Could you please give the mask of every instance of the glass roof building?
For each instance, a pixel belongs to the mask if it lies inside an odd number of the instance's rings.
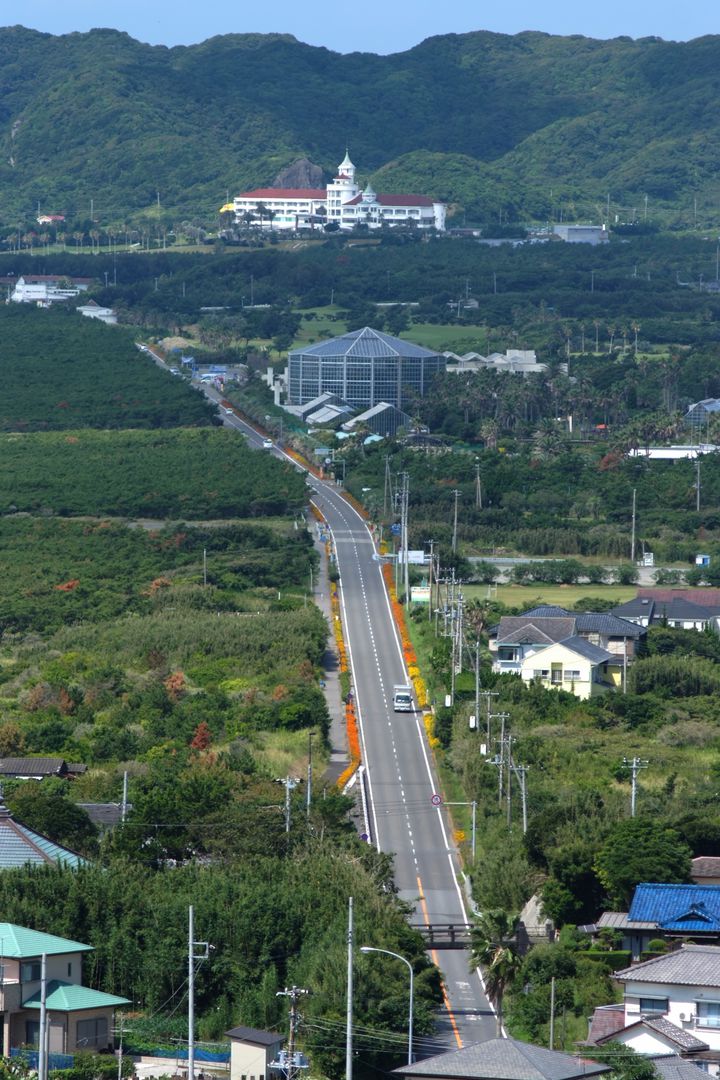
[[[357,409],[369,409],[382,401],[404,410],[409,404],[412,395],[426,395],[434,376],[445,371],[446,358],[425,348],[366,327],[333,339],[290,352],[288,358],[288,382],[289,404],[301,405],[326,392],[334,394]]]

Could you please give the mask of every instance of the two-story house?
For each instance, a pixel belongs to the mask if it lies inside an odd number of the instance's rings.
[[[494,655],[493,671],[516,674],[527,682],[538,680],[548,687],[564,689],[584,699],[621,685],[628,662],[634,659],[646,632],[644,628],[607,613],[584,612],[574,613],[559,607],[547,605],[535,608],[520,616],[504,617],[489,633],[489,648]]]
[[[688,944],[666,955],[654,958],[615,973],[614,978],[623,988],[623,1007],[609,1006],[622,1026],[593,1040],[598,1044],[609,1041],[620,1042],[643,1054],[650,1055],[675,1053],[697,1061],[713,1075],[717,1075],[720,1064],[720,946]]]
[[[42,956],[46,956],[46,1005],[48,1021],[48,1046],[51,1053],[72,1053],[77,1050],[106,1050],[112,1047],[113,1016],[116,1007],[129,1004],[128,999],[94,990],[82,985],[82,955],[93,948],[88,945],[5,922],[0,924],[0,1054],[8,1055],[13,1047],[38,1046],[40,1022]]]
[[[716,588],[640,588],[635,598],[613,609],[612,614],[645,627],[663,625],[677,629],[701,630],[708,629],[720,634],[720,589]]]

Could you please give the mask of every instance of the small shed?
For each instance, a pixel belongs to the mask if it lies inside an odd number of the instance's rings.
[[[272,1062],[276,1061],[285,1040],[284,1036],[276,1032],[271,1032],[244,1026],[237,1026],[224,1033],[229,1037],[231,1045],[230,1080],[265,1080],[276,1072],[271,1068]]]

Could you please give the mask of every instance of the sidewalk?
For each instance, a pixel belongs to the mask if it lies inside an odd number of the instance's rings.
[[[310,519],[308,524],[320,562],[318,573],[314,576],[312,599],[326,617],[329,629],[328,644],[323,659],[323,676],[325,683],[324,692],[331,721],[329,739],[331,751],[329,764],[322,781],[329,785],[335,783],[348,766],[349,762],[344,704],[342,700],[337,655],[333,644],[330,582],[328,576],[328,561],[326,556],[324,540],[319,539],[322,527],[316,520]]]

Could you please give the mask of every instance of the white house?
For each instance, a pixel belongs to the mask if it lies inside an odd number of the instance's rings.
[[[96,301],[90,300],[87,304],[78,306],[77,310],[82,316],[98,320],[108,325],[116,325],[118,320],[115,312],[112,308],[100,306]]]
[[[651,1055],[674,1052],[690,1058],[699,1056],[712,1075],[717,1075],[720,1058],[720,946],[686,944],[676,951],[644,962],[615,973],[614,977],[623,987],[623,1013],[617,1019],[625,1025],[594,1040],[599,1044],[609,1040],[621,1042],[642,1054]]]
[[[296,230],[300,228],[322,228],[325,224],[334,223],[344,230],[349,230],[360,224],[376,229],[385,226],[414,224],[417,228],[445,231],[446,205],[425,195],[376,193],[369,184],[362,190],[356,179],[356,169],[347,152],[338,169],[337,175],[322,189],[259,188],[238,195],[220,210],[234,213],[236,223],[241,225],[252,219],[261,228],[277,230]]]
[[[15,302],[26,303],[33,303],[43,307],[48,307],[52,303],[62,301],[76,297],[82,292],[87,290],[94,280],[87,278],[72,278],[60,275],[32,275],[26,274],[18,277],[10,299]]]

